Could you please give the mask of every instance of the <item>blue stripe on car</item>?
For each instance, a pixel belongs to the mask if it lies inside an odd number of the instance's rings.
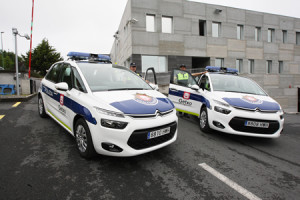
[[[280,110],[280,107],[278,103],[274,102],[262,101],[262,103],[261,104],[257,104],[248,102],[245,101],[240,98],[223,98],[226,102],[232,106],[237,107],[249,109],[254,109],[259,108],[261,110],[272,111],[276,111]]]
[[[192,100],[196,101],[201,102],[205,105],[206,105],[206,107],[210,109],[210,104],[209,100],[208,100],[204,97],[202,95],[198,95],[196,94],[190,93],[190,100]],[[183,98],[184,91],[176,90],[178,91],[173,91],[169,89],[169,95],[173,95],[176,96]]]
[[[157,104],[153,105],[149,104],[145,105],[147,104],[140,103],[134,100],[127,100],[118,102],[114,102],[109,105],[111,105],[121,111],[125,114],[154,114],[158,109],[160,112],[164,112],[170,110],[174,108],[174,104],[167,98],[157,98]]]
[[[80,115],[84,117],[85,119],[91,123],[96,125],[97,123],[96,119],[92,116],[91,112],[85,107],[81,105],[73,100],[65,96],[64,97],[64,105],[75,113]],[[53,99],[58,102],[60,102],[60,93],[54,93],[54,91],[44,85],[42,85],[42,92],[43,92]]]

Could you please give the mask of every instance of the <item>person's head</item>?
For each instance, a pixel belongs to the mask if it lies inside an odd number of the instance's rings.
[[[131,63],[130,66],[130,70],[134,72],[136,72],[136,64],[135,63]]]
[[[186,71],[186,67],[185,64],[181,64],[180,66],[180,70]]]

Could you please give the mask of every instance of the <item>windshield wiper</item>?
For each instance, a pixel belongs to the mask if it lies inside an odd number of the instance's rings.
[[[263,94],[252,93],[248,92],[236,91],[222,91],[224,92],[228,92],[237,93],[250,94],[257,95],[261,95]]]

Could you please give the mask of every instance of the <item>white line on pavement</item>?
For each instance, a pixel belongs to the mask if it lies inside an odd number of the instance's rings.
[[[206,164],[207,163],[203,163],[198,165],[210,173],[223,182],[241,194],[247,198],[251,200],[260,200],[262,199],[258,197],[236,183],[230,179],[220,173],[211,167]]]

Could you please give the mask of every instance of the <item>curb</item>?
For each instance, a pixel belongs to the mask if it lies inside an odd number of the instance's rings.
[[[33,93],[35,94],[31,94],[26,96],[7,96],[1,95],[0,98],[0,102],[13,102],[17,101],[21,102],[25,102],[29,100],[35,96],[37,95],[37,93]]]

